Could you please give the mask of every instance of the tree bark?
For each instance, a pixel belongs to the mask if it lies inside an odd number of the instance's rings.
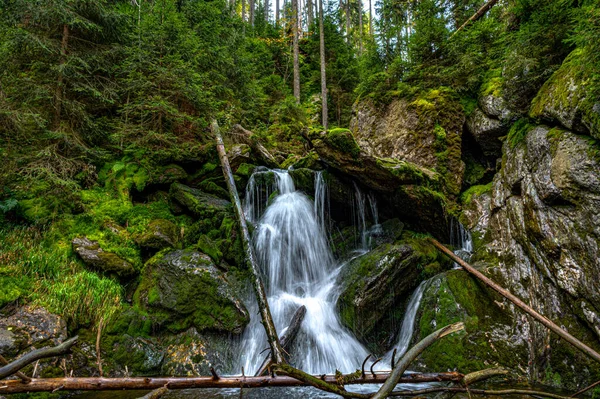
[[[306,0],[307,14],[307,27],[310,32],[311,27],[313,23],[313,0]]]
[[[374,32],[373,31],[373,23],[372,4],[372,0],[369,0],[369,30],[370,36],[373,36]]]
[[[321,80],[322,114],[322,122],[324,130],[327,131],[328,127],[328,118],[327,95],[326,72],[324,28],[323,0],[318,0],[319,10],[320,48],[320,68]]]
[[[19,371],[14,374],[19,378],[25,383],[27,383],[31,381],[31,378]],[[7,360],[1,355],[0,356],[0,365],[3,366],[4,366],[9,364]]]
[[[24,355],[18,359],[4,366],[0,367],[0,379],[4,378],[17,373],[26,366],[40,359],[59,356],[63,355],[69,352],[71,348],[77,341],[78,337],[76,336],[54,347],[37,349]]]
[[[362,55],[363,49],[363,23],[362,0],[358,0],[359,18],[359,54]]]
[[[280,10],[280,5],[279,1],[281,0],[275,0],[275,16],[276,26],[279,27],[279,23],[280,15],[279,16]]]
[[[459,31],[460,31],[465,27],[471,22],[475,22],[476,21],[480,18],[499,1],[497,0],[490,0],[482,6],[477,12],[461,25],[450,37],[451,40]]]
[[[66,59],[68,47],[70,31],[68,25],[64,23],[63,27],[63,31],[61,45],[58,73],[57,85],[55,91],[55,111],[53,124],[55,129],[56,129],[60,126],[60,122],[62,111],[63,94],[64,86],[64,77],[63,68],[66,63]]]
[[[300,82],[299,59],[299,49],[298,14],[298,0],[292,0],[292,17],[291,24],[293,31],[293,93],[297,103],[300,103]]]
[[[243,22],[245,22],[246,4],[246,0],[242,0],[241,7],[241,17]]]
[[[450,250],[433,238],[429,238],[429,241],[433,243],[436,247],[448,256],[471,274],[476,277],[485,284],[520,308],[542,324],[579,350],[598,362],[600,362],[600,354],[576,338],[547,318],[542,315],[526,304],[520,299],[508,291],[497,284],[486,276],[457,256]]]
[[[219,127],[215,119],[211,124],[211,130],[215,137],[217,150],[219,155],[223,172],[237,219],[242,235],[242,243],[244,251],[246,255],[246,262],[253,275],[253,283],[262,320],[270,347],[272,360],[274,364],[285,363],[285,359],[283,353],[269,307],[265,290],[261,279],[258,265],[243,211],[231,169],[225,150]]]
[[[249,0],[249,9],[250,7],[249,14],[249,21],[251,26],[254,26],[255,2],[257,0]]]
[[[85,390],[90,391],[121,390],[125,389],[132,390],[152,390],[167,386],[169,390],[207,388],[239,388],[282,387],[305,386],[311,385],[289,376],[277,376],[245,377],[241,376],[229,377],[221,377],[216,380],[211,376],[182,378],[172,377],[99,378],[50,378],[32,379],[30,383],[25,383],[19,380],[6,380],[0,381],[0,390],[4,394],[51,391],[59,389],[65,391]],[[441,381],[460,382],[464,376],[455,372],[442,373],[410,374],[404,375],[398,382],[402,383],[437,382]],[[369,374],[347,382],[347,384],[364,384],[381,383],[388,378],[390,372],[380,372],[374,375]],[[336,384],[338,376],[334,375],[327,375],[323,376],[312,376],[328,383]]]
[[[350,41],[350,33],[351,19],[351,15],[350,0],[346,0],[346,6],[345,4],[346,12],[346,41],[349,45]]]
[[[306,313],[306,307],[301,305],[294,314],[287,328],[285,333],[280,337],[280,342],[282,347],[285,352],[289,354],[293,343],[300,329],[301,325]],[[270,361],[271,356],[268,354],[258,371],[255,374],[255,376],[260,376],[264,374],[268,371],[272,364]]]
[[[434,332],[426,337],[417,344],[407,351],[394,367],[389,377],[376,394],[372,396],[372,399],[386,399],[398,383],[403,374],[414,360],[427,348],[438,340],[450,334],[464,329],[464,323],[457,323],[442,328]]]

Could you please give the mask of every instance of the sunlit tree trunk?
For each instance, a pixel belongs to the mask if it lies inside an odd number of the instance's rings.
[[[313,4],[312,0],[306,0],[307,18],[308,29],[310,30],[310,28],[313,22]]]
[[[292,19],[291,24],[293,31],[293,93],[297,103],[300,103],[300,82],[299,59],[299,44],[298,11],[298,0],[292,0]]]
[[[350,0],[346,0],[346,39],[347,43],[350,43],[350,28],[351,24],[350,13]]]
[[[256,0],[249,0],[249,5],[250,11],[249,9],[250,16],[249,14],[250,21],[249,21],[251,26],[254,26],[255,7],[255,4]]]
[[[277,28],[279,25],[279,21],[280,17],[279,12],[280,14],[280,5],[279,1],[281,0],[275,0],[275,18]]]
[[[328,119],[327,96],[326,75],[325,52],[324,29],[324,21],[322,0],[318,0],[319,10],[320,39],[320,60],[321,82],[322,110],[322,123],[325,130],[327,130],[328,126]]]
[[[246,0],[242,0],[241,7],[241,17],[243,22],[245,22],[246,4]]]
[[[359,54],[362,54],[363,50],[363,18],[362,5],[362,1],[358,0],[359,20]]]

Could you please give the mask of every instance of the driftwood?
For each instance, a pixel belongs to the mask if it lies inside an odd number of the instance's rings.
[[[289,354],[293,343],[300,329],[301,325],[306,313],[306,307],[303,305],[297,309],[292,318],[285,333],[280,337],[280,341],[282,348],[285,352]],[[269,353],[256,373],[255,376],[260,376],[265,374],[273,363],[270,360],[271,356]]]
[[[271,351],[271,356],[273,363],[284,363],[285,361],[283,353],[276,329],[273,322],[264,286],[261,279],[258,265],[243,211],[233,176],[217,121],[213,120],[211,124],[211,130],[215,137],[216,142],[216,146],[219,156],[223,172],[241,232],[242,243],[248,265],[253,275],[253,283],[260,312],[262,321],[267,337]]]
[[[579,340],[550,320],[539,313],[507,290],[502,287],[457,256],[450,250],[433,238],[428,239],[440,250],[471,274],[476,277],[485,284],[523,310],[528,314],[569,343],[596,361],[600,362],[600,354]]]
[[[31,378],[19,371],[14,374],[24,382],[27,383],[31,381]],[[0,356],[0,365],[3,366],[8,365],[9,363],[1,354]]]
[[[76,336],[54,347],[37,349],[24,355],[18,359],[4,366],[0,367],[0,379],[4,378],[17,373],[23,368],[37,360],[44,358],[60,356],[68,353],[70,349],[76,342],[79,337]]]
[[[116,390],[152,390],[167,386],[169,390],[203,388],[245,388],[306,386],[310,384],[288,376],[277,376],[245,377],[241,376],[229,377],[223,376],[216,380],[211,376],[204,377],[189,377],[185,378],[167,377],[93,378],[49,378],[33,379],[27,384],[17,380],[8,380],[0,381],[0,393],[5,394],[32,392],[52,391],[58,389],[66,391],[82,390],[91,391]],[[407,374],[400,379],[400,383],[441,382],[460,382],[464,376],[456,372],[443,373]],[[368,375],[351,380],[346,384],[364,384],[381,383],[389,377],[390,372],[379,372],[374,376]],[[312,377],[331,384],[336,384],[338,376],[334,375],[312,376]]]
[[[402,375],[408,368],[411,363],[426,349],[438,340],[452,333],[460,331],[464,329],[464,323],[457,323],[442,328],[430,334],[406,352],[394,367],[389,377],[378,391],[372,397],[372,399],[382,399],[387,398],[399,382]]]
[[[477,21],[480,18],[499,1],[497,0],[490,0],[484,4],[477,12],[461,25],[450,37],[451,40],[455,35],[469,24],[469,23]]]

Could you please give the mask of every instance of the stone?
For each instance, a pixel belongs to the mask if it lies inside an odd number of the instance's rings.
[[[134,296],[134,300],[156,317],[156,321],[172,332],[180,332],[194,326],[198,332],[213,331],[240,334],[249,320],[249,315],[241,300],[234,294],[236,290],[226,275],[218,269],[211,258],[205,254],[192,249],[170,251],[166,254],[160,253],[147,262],[138,288]]]
[[[498,119],[491,118],[478,108],[476,108],[466,121],[466,126],[468,130],[482,149],[484,155],[489,156],[498,157],[501,155],[502,143],[500,140],[501,137],[506,135],[508,131]]]
[[[394,313],[399,318],[397,310],[402,309],[399,305],[419,282],[419,271],[417,267],[419,257],[409,245],[399,245],[385,244],[370,252],[353,260],[345,267],[340,276],[341,285],[340,294],[337,303],[342,323],[351,330],[361,340],[366,341],[375,348],[385,346],[387,339],[395,331],[390,331],[384,320],[393,319]]]
[[[422,94],[412,102],[406,99],[395,99],[388,106],[377,107],[371,99],[360,101],[354,106],[350,129],[361,149],[369,156],[407,162],[420,168],[438,172],[444,176],[444,189],[446,193],[456,195],[460,190],[465,165],[461,160],[461,142],[462,128],[465,120],[461,105],[444,90],[431,90]]]
[[[90,240],[86,237],[80,237],[72,240],[72,247],[74,252],[78,254],[85,264],[93,268],[99,269],[107,273],[111,274],[113,273],[121,277],[126,277],[135,274],[136,272],[132,264],[113,253],[104,251],[99,245],[97,241]]]
[[[5,317],[0,317],[0,354],[8,358],[16,357],[20,353],[36,348],[57,345],[67,339],[67,331],[66,322],[60,316],[53,314],[42,308],[37,308],[27,305],[17,309],[13,314]]]
[[[156,219],[151,221],[145,231],[136,241],[141,248],[148,250],[158,250],[175,247],[177,246],[179,235],[177,226],[169,220],[161,219]]]
[[[592,76],[592,72],[582,59],[584,50],[577,48],[565,60],[559,69],[544,84],[532,102],[530,113],[531,117],[559,123],[566,128],[575,132],[591,135],[596,138],[600,138],[600,101],[595,97],[587,86]]]
[[[185,180],[188,176],[187,172],[180,166],[175,164],[171,164],[160,168],[152,173],[152,176],[150,182],[152,184],[170,185],[171,184],[178,181]]]
[[[504,122],[508,121],[511,117],[511,112],[506,105],[504,99],[501,95],[497,95],[492,93],[480,96],[478,102],[479,106],[484,113],[488,116],[494,118]]]
[[[221,217],[230,211],[230,202],[221,198],[187,186],[179,183],[174,183],[170,189],[170,196],[173,202],[174,202],[185,209],[193,215],[199,218],[206,219],[210,219],[216,217]]]

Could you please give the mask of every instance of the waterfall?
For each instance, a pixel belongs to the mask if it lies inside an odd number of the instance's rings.
[[[344,265],[336,265],[326,238],[324,206],[326,189],[317,175],[315,198],[318,202],[314,204],[303,193],[296,191],[291,177],[286,171],[274,170],[277,195],[268,206],[253,201],[268,201],[269,196],[264,193],[246,197],[246,209],[254,211],[266,208],[256,223],[253,240],[261,270],[266,278],[265,282],[269,304],[277,330],[281,333],[298,307],[304,305],[307,310],[300,332],[291,351],[293,364],[311,374],[330,373],[334,371],[353,372],[362,362],[367,355],[367,351],[348,330],[341,325],[336,313],[335,304],[339,294],[335,288],[337,274]],[[242,338],[243,351],[241,364],[248,375],[255,373],[265,355],[259,353],[269,346],[255,304],[249,307],[251,321]],[[252,193],[256,188],[249,187],[246,193]],[[254,212],[251,217],[259,216],[260,212]],[[266,173],[262,170],[256,173]]]
[[[327,232],[326,214],[327,216],[326,207],[330,204],[327,200],[328,196],[328,187],[325,182],[322,171],[317,171],[315,174],[315,186],[314,207],[314,211],[318,221],[319,225]]]
[[[465,261],[469,261],[473,253],[473,242],[471,233],[458,221],[452,218],[450,225],[450,242],[453,247],[457,248],[454,252],[457,256]],[[456,263],[454,263],[454,268],[459,268],[460,266]]]
[[[416,318],[424,292],[428,285],[429,280],[421,282],[412,294],[409,300],[404,316],[396,345],[394,347],[396,350],[396,362],[407,351],[411,342],[414,331]],[[385,356],[382,362],[385,366],[384,368],[389,367],[389,366],[393,352],[392,348]]]
[[[355,225],[357,228],[357,234],[360,238],[360,243],[358,243],[357,247],[364,251],[368,251],[368,231],[366,226],[365,203],[365,196],[356,183],[354,183],[355,191]]]

